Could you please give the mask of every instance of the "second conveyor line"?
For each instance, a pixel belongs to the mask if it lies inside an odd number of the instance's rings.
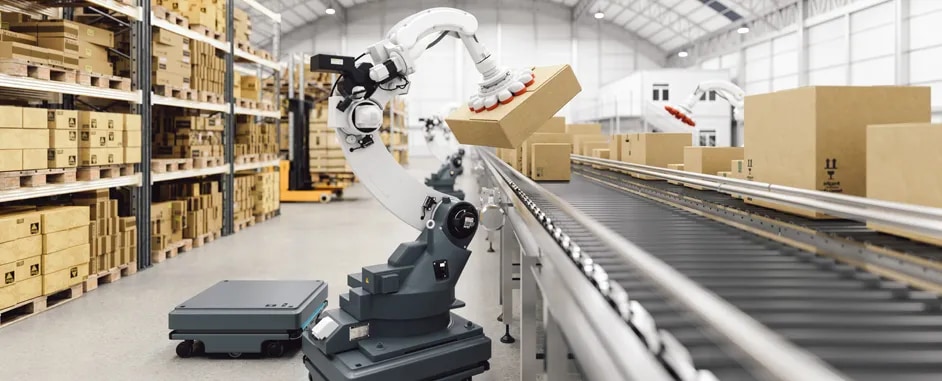
[[[709,219],[683,209],[669,206],[594,181],[576,171],[571,182],[543,184],[544,188],[745,312],[774,331],[848,375],[858,380],[942,380],[942,319],[935,295],[910,289],[903,285],[814,254],[791,247]],[[722,380],[754,379],[735,354],[729,354],[688,314],[676,308],[627,262],[613,253],[594,236],[540,196],[539,191],[521,183],[520,188],[607,272],[610,280],[616,282],[651,312],[658,327],[670,331],[690,350],[696,367],[710,369]]]

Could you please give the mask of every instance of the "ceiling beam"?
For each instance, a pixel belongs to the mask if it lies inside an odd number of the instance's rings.
[[[572,13],[571,17],[573,21],[577,20],[588,12],[592,8],[596,6],[599,0],[579,0],[577,4],[572,7]]]

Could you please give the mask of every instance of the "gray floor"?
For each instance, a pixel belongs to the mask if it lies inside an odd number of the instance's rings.
[[[222,279],[320,279],[329,282],[331,304],[335,307],[338,294],[344,289],[346,274],[358,271],[361,266],[382,263],[400,242],[413,240],[418,233],[387,212],[359,184],[345,192],[348,200],[329,204],[283,204],[281,216],[103,287],[76,300],[0,330],[0,379],[21,380],[67,379],[72,380],[307,380],[300,353],[280,359],[245,360],[177,358],[174,352],[175,342],[168,341],[167,314],[175,305]],[[518,380],[519,349],[517,344],[507,345],[498,342],[504,326],[494,319],[499,315],[497,280],[498,260],[496,253],[486,253],[485,231],[481,230],[472,246],[473,255],[460,280],[457,294],[469,306],[457,312],[482,325],[493,342],[492,370],[474,380]],[[439,165],[432,159],[414,158],[409,169],[419,180]],[[459,179],[470,200],[477,200],[469,173]]]

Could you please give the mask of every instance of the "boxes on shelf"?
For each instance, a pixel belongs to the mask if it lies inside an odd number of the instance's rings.
[[[77,115],[79,140],[78,145],[78,166],[96,166],[122,164],[129,163],[126,159],[125,134],[126,121],[130,120],[133,128],[140,129],[139,117],[131,116],[127,114],[86,111],[78,111]],[[140,162],[140,153],[135,154],[132,150],[131,163]],[[55,160],[65,160],[57,156]],[[49,160],[53,160],[52,155]]]
[[[40,296],[42,292],[41,280],[37,282],[34,278],[42,274],[37,261],[43,253],[42,219],[41,214],[35,210],[0,211],[0,274],[3,278],[0,282],[0,309]]]
[[[798,188],[863,196],[867,194],[867,144],[867,125],[902,123],[930,123],[930,87],[866,86],[857,87],[841,86],[813,86],[746,97],[747,112],[745,122],[749,127],[745,132],[745,157],[748,177],[756,181]],[[746,199],[748,202],[812,218],[827,218],[824,214],[763,201]]]
[[[942,208],[942,200],[939,196],[939,191],[942,187],[942,153],[939,149],[938,142],[942,141],[942,125],[938,124],[919,123],[909,124],[871,125],[866,130],[866,197],[875,199],[935,208]],[[874,223],[867,223],[871,229],[936,245],[942,245],[942,239],[910,231]]]
[[[183,89],[189,89],[191,82],[191,56],[190,39],[184,36],[158,28],[152,28],[152,80],[154,85]]]
[[[254,116],[239,115],[237,119],[235,156],[267,154],[277,154],[279,149],[278,145],[277,129],[274,123],[257,122]]]
[[[192,40],[190,43],[190,50],[192,53],[192,63],[191,76],[192,74],[191,88],[200,91],[204,91],[222,96],[224,92],[224,87],[226,67],[225,60],[217,55],[216,50],[213,46],[203,42]]]
[[[154,121],[153,150],[155,158],[190,158],[199,159],[195,165],[197,166],[221,164],[223,154],[223,122],[221,116],[181,116],[183,111],[166,109],[155,115]]]
[[[184,239],[193,239],[207,234],[220,232],[222,227],[222,194],[219,187],[219,183],[215,181],[204,182],[162,183],[155,189],[155,200],[166,201],[152,205],[152,227],[155,223],[162,230],[156,231],[152,230],[152,250],[162,250],[170,243],[174,243]],[[161,244],[156,247],[155,243]]]
[[[43,248],[41,260],[37,266],[41,264],[42,282],[42,295],[48,295],[66,289],[82,282],[88,274],[88,264],[90,256],[90,209],[86,206],[65,206],[61,207],[45,207],[38,210],[42,220]]]
[[[137,239],[136,232],[136,217],[123,217],[119,215],[118,200],[110,198],[109,190],[100,190],[81,193],[73,196],[73,204],[80,205],[87,205],[90,211],[89,218],[91,228],[89,234],[90,258],[87,269],[91,275],[104,271],[108,271],[122,265],[136,266]]]

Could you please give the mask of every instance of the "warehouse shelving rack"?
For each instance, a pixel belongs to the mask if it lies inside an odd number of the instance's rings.
[[[132,104],[132,113],[142,115],[142,162],[136,166],[134,174],[120,177],[0,191],[0,202],[19,201],[103,189],[131,187],[131,212],[137,217],[138,247],[137,260],[138,268],[143,269],[151,266],[150,226],[152,194],[151,185],[159,182],[220,175],[224,196],[223,235],[233,234],[232,207],[232,179],[236,172],[279,167],[279,160],[234,165],[233,151],[235,126],[235,115],[251,115],[263,118],[280,119],[280,112],[250,109],[237,107],[233,94],[232,76],[226,76],[224,103],[218,104],[178,99],[154,94],[151,90],[151,27],[157,27],[213,46],[225,55],[228,72],[234,72],[236,62],[257,66],[256,73],[268,70],[273,72],[276,86],[280,85],[280,64],[235,47],[233,21],[235,2],[243,3],[272,22],[273,56],[278,56],[281,16],[253,0],[231,0],[226,2],[226,41],[219,41],[156,17],[152,12],[150,0],[138,0],[140,5],[130,5],[111,0],[85,0],[79,5],[19,1],[13,4],[4,2],[5,10],[52,17],[70,17],[72,10],[58,6],[81,6],[128,27],[131,34],[132,89],[128,91],[109,89],[0,74],[0,89],[11,89],[24,98],[50,100],[63,96],[58,103],[69,104],[73,95],[128,102]],[[150,161],[152,157],[152,109],[153,105],[168,106],[225,114],[224,142],[225,164],[221,166],[166,173],[152,173]],[[273,104],[279,104],[277,91]]]

